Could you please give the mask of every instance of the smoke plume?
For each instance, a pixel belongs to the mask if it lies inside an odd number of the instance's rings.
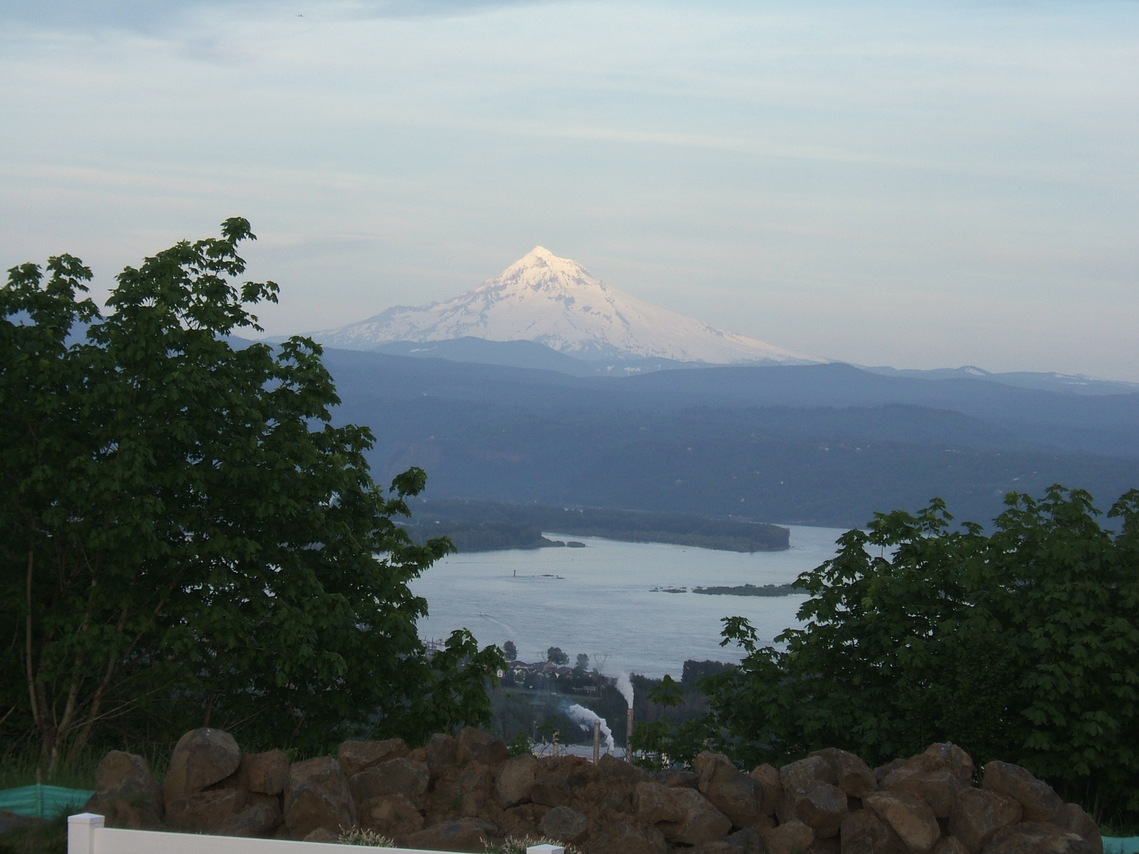
[[[566,710],[566,714],[575,722],[588,731],[592,731],[595,722],[600,724],[600,731],[605,740],[606,752],[613,753],[615,748],[614,739],[610,728],[604,719],[591,710],[575,703]]]

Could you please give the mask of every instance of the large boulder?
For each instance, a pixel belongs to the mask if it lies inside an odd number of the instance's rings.
[[[811,828],[817,838],[837,837],[843,820],[849,812],[847,795],[835,783],[836,779],[833,766],[823,756],[813,755],[782,767],[779,771],[783,794],[777,813],[780,823],[798,820]]]
[[[498,828],[487,822],[476,819],[464,818],[461,819],[436,823],[408,836],[405,844],[412,848],[439,851],[471,852],[484,850],[489,842],[500,837]]]
[[[537,774],[538,759],[530,753],[525,753],[512,758],[502,765],[495,779],[495,794],[502,807],[507,808],[530,801],[530,790]]]
[[[356,804],[362,807],[370,800],[388,795],[399,794],[403,795],[419,809],[423,807],[423,800],[429,784],[429,771],[426,763],[406,757],[401,757],[388,760],[378,765],[370,766],[349,777],[349,787]]]
[[[722,754],[703,752],[694,757],[692,764],[698,780],[698,790],[738,828],[757,826],[766,823],[766,816],[775,809],[767,809],[764,802],[764,790],[759,780],[740,771],[728,757]]]
[[[599,805],[618,812],[629,813],[633,811],[634,794],[638,784],[654,782],[654,778],[645,771],[626,761],[617,758],[610,754],[603,754],[596,767],[598,772],[596,785],[603,793],[598,800]]]
[[[587,849],[588,854],[667,854],[668,844],[663,834],[657,829],[651,826],[645,826],[616,818],[590,838]]]
[[[267,752],[242,755],[236,781],[237,786],[252,794],[261,794],[275,796],[282,795],[289,781],[289,761],[287,756],[282,750],[273,750]]]
[[[881,783],[881,790],[918,797],[928,804],[938,818],[947,820],[952,810],[958,794],[966,785],[949,769],[929,770],[904,766],[898,768],[884,777]]]
[[[235,788],[216,788],[192,794],[169,803],[167,811],[167,823],[169,827],[180,832],[227,836],[254,837],[270,836],[281,824],[283,819],[281,808],[275,799],[252,801],[247,793]]]
[[[930,852],[941,837],[942,830],[932,809],[925,801],[912,795],[883,791],[867,793],[862,800],[863,804],[888,826],[902,843],[907,852]]]
[[[434,734],[422,749],[433,781],[442,775],[446,769],[452,766],[457,762],[458,750],[458,744],[454,736],[447,734]]]
[[[566,805],[576,808],[581,801],[600,779],[600,773],[597,767],[586,759],[575,756],[563,756],[541,760],[536,770],[535,779],[530,792],[532,802],[551,807]]]
[[[874,771],[860,758],[851,752],[835,748],[828,748],[814,752],[809,756],[821,758],[826,762],[830,769],[827,781],[832,783],[849,796],[861,799],[865,794],[878,789],[878,783]]]
[[[842,822],[840,828],[840,843],[842,854],[910,854],[887,823],[875,811],[868,809],[863,809],[850,813]]]
[[[290,767],[289,783],[285,793],[284,806],[285,823],[291,838],[304,839],[313,831],[319,828],[335,831],[357,825],[355,806],[347,778],[337,760],[326,756],[295,763]]]
[[[1092,843],[1078,835],[1052,824],[1036,822],[1026,822],[1004,827],[996,832],[983,850],[983,854],[1038,854],[1043,851],[1052,854],[1100,854],[1102,847],[1097,848]]]
[[[721,812],[699,791],[684,787],[668,787],[652,782],[638,785],[635,794],[636,815],[639,821],[656,826],[669,842],[687,845],[695,845],[722,838],[731,831],[732,821]]]
[[[424,829],[424,816],[411,800],[401,794],[396,793],[373,798],[357,807],[359,823],[367,829],[392,838],[401,844],[409,835]]]
[[[165,804],[186,798],[228,778],[238,770],[241,760],[241,752],[234,738],[224,731],[210,728],[199,728],[186,733],[178,741],[171,755],[164,780],[163,788]]]
[[[409,754],[409,749],[402,737],[376,741],[347,741],[340,744],[337,753],[337,760],[346,775],[350,778],[366,769]]]
[[[948,821],[948,828],[951,835],[961,841],[970,851],[980,852],[997,831],[1004,827],[1020,822],[1023,811],[1019,802],[1007,796],[993,791],[967,787],[959,793]]]
[[[143,757],[122,751],[111,751],[100,761],[95,774],[95,792],[85,805],[86,811],[104,815],[108,826],[132,829],[155,829],[161,826],[165,811],[162,789],[150,772],[147,762]]]
[[[764,828],[760,831],[764,839],[769,854],[793,854],[806,851],[812,846],[816,839],[814,830],[799,820],[791,820],[771,828]]]
[[[1010,763],[999,761],[990,761],[985,765],[981,788],[1006,795],[1019,802],[1023,810],[1023,820],[1029,822],[1055,823],[1059,820],[1065,809],[1064,801],[1060,797],[1048,784],[1037,778],[1024,768]]]
[[[579,843],[585,839],[589,831],[589,820],[582,814],[567,806],[559,806],[551,809],[544,815],[539,824],[539,829],[544,837],[566,843]]]
[[[473,727],[465,727],[459,734],[457,738],[457,760],[461,765],[471,761],[477,761],[490,766],[497,766],[507,761],[510,757],[505,743],[491,734]]]

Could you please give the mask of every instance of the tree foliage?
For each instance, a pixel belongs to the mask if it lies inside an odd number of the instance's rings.
[[[741,645],[747,655],[739,668],[704,680],[717,725],[734,753],[746,762],[783,760],[823,747],[844,747],[874,763],[910,755],[939,740],[957,743],[981,762],[996,758],[1021,764],[1087,804],[1095,797],[1124,809],[1139,810],[1139,668],[1135,657],[1139,634],[1139,491],[1128,492],[1109,511],[1115,531],[1104,527],[1088,493],[1053,486],[1041,500],[1013,493],[990,534],[973,523],[954,528],[943,502],[935,501],[915,516],[901,511],[878,515],[866,530],[852,530],[840,537],[837,556],[799,578],[795,585],[811,595],[798,614],[805,626],[779,635],[776,646],[762,646],[753,627],[740,617],[725,620],[724,640]]]
[[[218,238],[178,244],[119,274],[105,317],[85,294],[92,273],[71,255],[13,268],[0,295],[0,405],[7,425],[0,435],[0,600],[8,615],[0,716],[5,734],[35,733],[48,766],[100,734],[126,729],[158,738],[177,737],[179,726],[208,724],[243,731],[248,739],[312,747],[351,731],[422,737],[432,730],[487,715],[485,677],[500,657],[494,647],[480,651],[467,632],[456,633],[441,652],[429,657],[415,630],[426,605],[407,585],[451,547],[444,538],[415,546],[393,519],[408,514],[405,499],[422,491],[426,475],[415,468],[395,478],[389,498],[371,481],[364,455],[374,442],[367,428],[333,425],[332,410],[339,401],[317,344],[297,337],[275,347],[232,340],[242,330],[260,331],[250,307],[277,298],[274,282],[231,284],[246,268],[236,245],[254,237],[245,219],[229,219]]]
[[[568,664],[569,656],[560,647],[552,646],[547,649],[547,662],[560,666]]]

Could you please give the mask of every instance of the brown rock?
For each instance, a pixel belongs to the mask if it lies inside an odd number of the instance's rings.
[[[1081,806],[1073,803],[1067,803],[1055,823],[1062,828],[1076,833],[1091,843],[1094,851],[1102,852],[1102,839],[1099,827]]]
[[[912,795],[920,798],[928,804],[938,818],[948,818],[956,801],[958,792],[967,787],[956,775],[947,769],[925,771],[910,767],[900,767],[886,776],[881,783],[882,790]]]
[[[303,839],[316,828],[326,828],[334,831],[357,825],[355,809],[347,778],[337,760],[325,756],[291,764],[289,784],[285,791],[284,809],[285,823],[289,833],[295,839]]]
[[[685,850],[685,854],[766,854],[767,850],[766,844],[760,832],[754,828],[744,828],[721,840],[711,841]]]
[[[807,790],[815,781],[820,781],[835,785],[837,781],[833,766],[822,756],[815,753],[803,759],[783,766],[779,769],[780,782],[785,792],[789,789]]]
[[[406,756],[409,752],[408,746],[401,737],[376,741],[347,741],[340,744],[337,753],[337,760],[344,772],[349,778],[371,767],[393,759]]]
[[[424,829],[424,818],[415,805],[405,796],[397,793],[378,797],[370,800],[365,804],[357,805],[361,823],[368,829],[390,837],[400,842],[410,835]]]
[[[436,779],[441,776],[445,769],[457,763],[458,748],[457,741],[453,736],[446,734],[435,734],[430,739],[424,749],[426,756],[425,760],[428,766],[432,780]]]
[[[1064,811],[1064,802],[1054,790],[1045,782],[1037,778],[1024,768],[1003,761],[991,761],[985,765],[981,787],[1013,798],[1019,802],[1023,809],[1023,820],[1029,822],[1054,823]]]
[[[831,769],[832,782],[845,793],[851,797],[862,798],[865,793],[877,790],[878,784],[874,772],[864,761],[851,752],[835,748],[829,748],[809,754],[825,759]]]
[[[954,837],[950,836],[946,836],[941,839],[934,849],[933,854],[970,854],[967,848],[958,840]]]
[[[506,810],[502,814],[500,827],[512,838],[520,838],[539,835],[538,828],[543,817],[550,808],[530,803],[524,803]]]
[[[221,835],[226,834],[230,826],[247,803],[244,793],[234,789],[217,789],[194,793],[167,803],[166,823],[171,829],[182,832]]]
[[[844,854],[908,854],[901,842],[886,822],[870,809],[863,809],[849,814],[841,823],[840,831],[841,849]]]
[[[889,826],[908,852],[930,852],[943,833],[932,809],[924,800],[913,796],[894,792],[870,792],[862,799],[863,805]]]
[[[1039,854],[1044,851],[1050,854],[1093,854],[1093,845],[1078,835],[1051,824],[1035,822],[1024,822],[1000,828],[982,850],[982,854]]]
[[[666,854],[668,846],[663,834],[652,826],[641,826],[618,820],[608,824],[589,840],[587,850],[589,854]]]
[[[472,727],[465,727],[459,734],[457,738],[457,761],[461,764],[476,760],[488,766],[496,766],[506,762],[510,758],[507,747],[503,742],[489,733]]]
[[[480,762],[474,762],[462,769],[456,781],[453,791],[458,796],[460,815],[468,817],[498,818],[501,812],[501,808],[495,799],[495,788],[496,768],[485,765]]]
[[[273,750],[268,752],[253,754],[242,754],[237,774],[238,780],[238,787],[252,793],[279,795],[283,793],[288,783],[289,771],[289,761],[287,756],[282,750]]]
[[[666,787],[654,782],[637,785],[634,795],[635,816],[640,822],[651,825],[663,822],[679,822],[683,819],[684,808],[682,799],[674,793],[680,791],[699,792],[681,787]]]
[[[111,751],[100,761],[95,774],[95,792],[85,806],[85,810],[106,816],[107,826],[134,829],[155,829],[161,826],[165,811],[162,789],[151,773],[145,760],[140,756],[120,751]]]
[[[459,852],[482,851],[486,846],[487,842],[499,836],[498,829],[492,824],[476,819],[458,819],[460,820],[438,822],[422,830],[409,835],[405,844],[412,848]]]
[[[383,796],[395,794],[402,794],[418,808],[423,806],[423,798],[429,783],[429,772],[426,764],[409,758],[401,757],[388,760],[378,765],[372,766],[350,777],[349,787],[353,797],[358,804]]]
[[[784,796],[777,813],[781,824],[795,819],[811,827],[817,837],[824,838],[836,836],[843,820],[849,812],[847,795],[834,785],[820,780],[805,783],[805,788],[791,788],[784,784]]]
[[[705,752],[697,755],[693,760],[693,770],[698,776],[698,790],[738,828],[757,826],[764,822],[767,812],[763,800],[764,788],[755,778],[740,771],[726,755]]]
[[[565,843],[579,843],[584,840],[587,835],[589,827],[589,821],[585,816],[569,807],[560,805],[549,810],[541,820],[539,824],[539,830],[545,837]]]
[[[597,767],[584,758],[575,756],[562,756],[540,760],[536,770],[535,781],[531,788],[531,800],[536,803],[551,807],[562,805],[576,806],[574,802],[585,789],[599,780],[600,776]]]
[[[283,815],[279,802],[275,799],[270,800],[259,800],[249,804],[237,814],[227,828],[223,831],[223,835],[251,838],[269,838],[283,824]]]
[[[1019,822],[1022,814],[1022,808],[1016,800],[992,791],[974,788],[964,788],[958,795],[948,823],[949,832],[971,851],[978,853],[1000,828]]]
[[[177,743],[171,755],[164,780],[163,795],[166,803],[185,798],[227,778],[239,769],[241,756],[237,743],[231,735],[221,730],[208,728],[199,728],[184,734]]]
[[[676,768],[669,768],[661,771],[654,775],[654,779],[658,782],[667,787],[679,787],[699,789],[699,778],[694,772],[686,769]]]
[[[499,803],[505,808],[507,808],[530,801],[530,789],[534,782],[537,773],[538,759],[529,753],[524,753],[510,759],[502,765],[495,779],[495,794]]]
[[[765,812],[769,817],[773,817],[778,806],[782,802],[783,794],[782,783],[778,769],[768,763],[757,767],[751,771],[749,775],[758,781],[763,791],[763,801]]]
[[[765,828],[760,831],[765,841],[769,854],[791,854],[807,850],[815,840],[815,833],[813,829],[798,820],[791,820],[773,828]]]
[[[303,841],[311,843],[339,843],[340,832],[331,830],[323,827],[319,827],[314,829],[304,837]]]
[[[631,763],[619,759],[609,754],[603,754],[597,766],[597,784],[604,793],[599,800],[600,804],[616,812],[633,813],[634,794],[637,786],[643,783],[654,783],[654,777]]]
[[[704,796],[697,791],[685,788],[658,787],[666,800],[672,801],[673,807],[679,815],[677,819],[658,822],[657,826],[669,842],[690,845],[695,845],[722,838],[730,832],[732,825],[731,820],[721,812]]]
[[[936,770],[945,769],[950,771],[963,783],[967,785],[972,784],[976,771],[975,765],[971,757],[963,750],[957,746],[950,743],[938,743],[930,746],[924,753],[919,755],[918,761],[926,765],[925,770]]]

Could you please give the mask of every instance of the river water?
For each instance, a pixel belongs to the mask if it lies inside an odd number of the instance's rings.
[[[743,656],[738,647],[720,647],[722,619],[727,616],[746,616],[767,644],[786,627],[799,625],[795,615],[806,596],[759,597],[695,594],[692,587],[782,584],[833,556],[842,529],[790,526],[790,550],[745,554],[662,544],[637,544],[551,533],[546,537],[585,543],[586,548],[554,548],[448,555],[411,584],[412,592],[427,599],[430,614],[418,623],[421,637],[444,640],[454,628],[468,628],[482,645],[514,642],[523,661],[543,661],[550,646],[561,647],[573,665],[581,652],[589,656],[589,665],[612,677],[624,672],[659,678],[667,673],[679,680],[685,659],[737,661]],[[687,592],[665,592],[656,588],[687,588]]]

